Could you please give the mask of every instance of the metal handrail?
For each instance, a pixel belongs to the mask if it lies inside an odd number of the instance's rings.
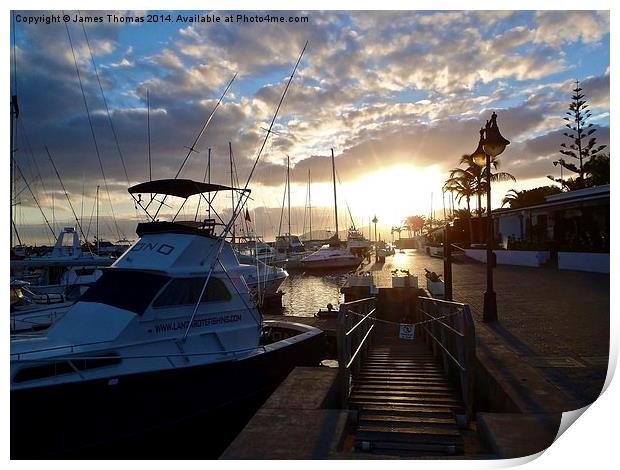
[[[371,325],[366,334],[360,343],[358,347],[355,352],[346,366],[346,369],[349,369],[353,362],[364,345],[368,337],[372,331],[375,325]]]
[[[345,406],[350,393],[352,382],[352,378],[358,371],[365,356],[374,328],[374,319],[376,298],[370,297],[340,304],[338,318],[338,358],[342,388],[342,401]],[[358,322],[356,316],[362,317]],[[356,307],[356,310],[351,309],[352,305]]]
[[[418,297],[417,321],[431,321],[428,325],[424,325],[422,329],[422,335],[428,344],[429,342],[435,356],[441,356],[445,373],[458,380],[466,410],[466,417],[468,421],[473,418],[473,408],[475,369],[475,330],[473,318],[468,304],[423,297]]]
[[[357,328],[371,315],[376,311],[376,308],[374,308],[366,315],[355,325],[348,331],[345,334],[345,336],[348,336]],[[357,312],[355,312],[351,311],[351,313],[357,314]]]

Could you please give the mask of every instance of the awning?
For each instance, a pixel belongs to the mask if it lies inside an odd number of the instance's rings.
[[[235,191],[252,192],[248,189],[243,189],[214,184],[199,182],[187,179],[163,179],[161,180],[155,180],[143,183],[131,187],[127,190],[130,194],[145,193],[160,194],[186,198],[196,194],[206,193],[220,191]]]

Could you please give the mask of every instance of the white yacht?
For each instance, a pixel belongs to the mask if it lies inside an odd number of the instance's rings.
[[[75,299],[66,298],[63,294],[38,294],[29,289],[29,283],[24,281],[15,280],[10,283],[10,328],[11,334],[23,334],[41,331],[47,328],[55,321],[64,315],[64,314],[74,303]]]
[[[246,282],[254,300],[257,305],[261,305],[265,299],[276,297],[280,287],[288,276],[288,272],[280,267],[268,265],[256,258],[248,255],[236,254],[240,264],[238,269]]]
[[[305,270],[354,270],[362,263],[363,259],[351,252],[349,248],[338,245],[323,245],[320,249],[312,253],[301,260],[301,264]]]
[[[264,321],[253,303],[237,257],[225,238],[239,210],[226,225],[210,218],[202,222],[159,221],[159,208],[153,216],[148,210],[161,196],[187,199],[197,194],[211,204],[215,196],[204,197],[204,193],[236,190],[239,194],[239,208],[250,191],[179,179],[143,183],[128,189],[137,204],[146,210],[151,222],[138,224],[137,231],[139,238],[43,336],[12,340],[10,370],[11,400],[11,458],[40,457],[117,442],[153,429],[163,429],[198,415],[203,416],[206,428],[215,425],[207,417],[216,410],[239,413],[252,398],[272,390],[296,365],[318,365],[323,355],[324,333],[317,328],[285,321]]]
[[[76,289],[83,293],[89,285],[97,280],[101,274],[101,268],[111,265],[114,261],[113,257],[96,255],[90,252],[83,252],[79,235],[74,227],[65,227],[58,237],[50,254],[11,261],[11,278],[30,282],[32,291],[39,294],[47,294],[52,293],[66,295],[68,289]]]
[[[363,258],[360,252],[355,250],[350,242],[341,242],[339,239],[337,202],[336,193],[336,181],[334,155],[333,149],[331,149],[332,170],[334,194],[334,206],[335,232],[334,236],[330,239],[328,244],[322,246],[316,251],[302,258],[300,262],[303,269],[310,270],[354,270],[362,263]],[[354,235],[354,240],[357,236],[358,235]]]

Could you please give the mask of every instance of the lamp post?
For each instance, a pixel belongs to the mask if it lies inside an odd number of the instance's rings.
[[[376,214],[372,220],[374,227],[375,243],[377,243],[377,225],[376,225],[378,221]]]
[[[487,229],[486,252],[487,285],[484,300],[483,321],[488,322],[497,321],[497,311],[496,294],[493,289],[493,271],[494,258],[493,254],[494,236],[494,230],[491,209],[491,160],[503,152],[510,142],[501,135],[496,121],[497,115],[493,112],[491,118],[480,131],[480,140],[477,148],[471,156],[475,163],[486,167],[487,187]]]

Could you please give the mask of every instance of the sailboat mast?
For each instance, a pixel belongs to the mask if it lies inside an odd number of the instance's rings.
[[[287,174],[288,206],[288,231],[289,239],[290,241],[291,231],[291,209],[290,188],[290,158],[287,154]]]
[[[150,108],[149,91],[147,88],[146,92],[147,108],[147,131],[148,149],[148,153],[149,175],[149,181],[152,181],[152,173],[151,150],[151,145],[150,122]]]
[[[233,171],[232,150],[232,146],[230,141],[229,144],[229,156],[230,170],[230,174],[231,188],[235,187],[234,186],[233,179]],[[235,209],[234,190],[235,189],[231,189],[231,194],[232,208],[231,217],[234,216]],[[234,246],[235,240],[235,227],[236,225],[233,221],[232,230],[232,243]]]
[[[96,249],[98,256],[100,251],[99,232],[99,191],[100,187],[101,186],[97,185],[96,190],[96,231],[97,249]]]
[[[10,217],[11,221],[10,228],[10,248],[13,249],[13,229],[14,225],[13,212],[15,188],[14,187],[15,184],[14,169],[15,168],[13,155],[14,149],[14,120],[18,119],[19,111],[17,103],[17,95],[11,95],[11,106],[10,129],[10,205]]]
[[[333,147],[331,150],[332,167],[333,181],[334,206],[335,216],[335,223],[336,237],[339,241],[338,215],[337,204],[336,187],[335,164]]]
[[[208,184],[211,184],[211,148],[208,148],[208,163],[207,167],[208,171]],[[211,201],[209,197],[208,214],[208,218],[211,219]]]
[[[311,194],[311,183],[310,168],[308,171],[308,193],[309,213],[309,238],[312,239],[312,215]]]

